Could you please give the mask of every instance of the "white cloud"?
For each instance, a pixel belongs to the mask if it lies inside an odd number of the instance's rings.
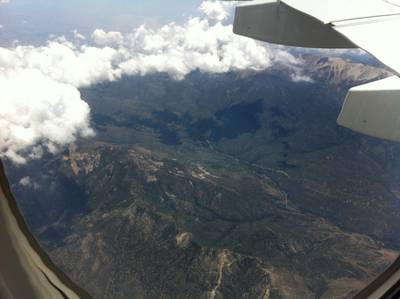
[[[144,75],[156,72],[166,72],[177,79],[181,79],[190,72],[197,69],[209,73],[221,73],[230,71],[247,69],[260,70],[267,68],[271,62],[271,55],[266,47],[253,40],[232,34],[232,25],[223,25],[222,23],[210,24],[208,19],[192,18],[183,25],[171,23],[157,30],[149,29],[144,26],[139,28],[124,38],[124,45],[128,58],[119,65],[122,73],[130,75],[137,74]]]
[[[223,24],[232,10],[232,4],[204,1],[200,8],[205,17],[191,17],[182,25],[171,23],[157,29],[150,29],[145,26],[141,26],[129,33],[109,32],[99,29],[95,30],[91,37],[94,45],[82,44],[86,38],[75,30],[72,42],[63,37],[54,38],[44,46],[39,47],[16,45],[10,49],[0,48],[0,101],[2,105],[0,112],[0,157],[7,157],[17,163],[23,163],[28,159],[38,158],[44,150],[52,152],[65,145],[75,141],[78,136],[91,136],[93,132],[89,126],[90,108],[81,98],[77,88],[103,81],[117,80],[123,75],[144,75],[157,72],[166,72],[176,79],[182,79],[192,71],[197,70],[208,73],[219,73],[244,70],[263,70],[276,63],[283,64],[293,69],[292,80],[297,81],[308,81],[300,72],[300,62],[287,52],[271,50],[265,44],[233,34],[231,24]]]
[[[208,19],[218,21],[223,21],[229,18],[231,12],[230,10],[238,3],[235,1],[226,2],[216,1],[203,1],[201,5],[200,6],[199,10],[206,15]]]
[[[27,177],[23,177],[19,182],[19,185],[25,188],[32,188],[36,190],[40,188],[40,185],[32,180],[29,176],[25,176]]]
[[[9,3],[11,1],[7,0],[0,0],[0,5],[3,4]]]
[[[86,37],[82,34],[76,30],[73,30],[72,32],[75,39],[80,40],[86,40]]]
[[[83,46],[78,49],[72,44],[60,37],[57,41],[49,41],[48,45],[40,47],[24,46],[18,46],[8,53],[7,57],[4,61],[9,68],[28,69],[34,69],[40,71],[42,74],[62,83],[67,83],[77,87],[89,85],[99,81],[108,80],[114,80],[119,77],[119,71],[111,65],[118,55],[117,50],[107,47],[99,48],[95,47]],[[2,58],[0,55],[0,62]]]
[[[2,69],[0,76],[0,84],[1,88],[0,99],[2,106],[0,112],[0,156],[9,158],[17,163],[25,163],[27,159],[40,157],[43,148],[54,153],[59,147],[74,141],[79,136],[91,136],[93,132],[89,126],[89,107],[80,97],[80,93],[74,86],[56,81],[44,75],[40,71],[29,69]]]
[[[293,82],[313,82],[312,78],[311,78],[308,76],[295,72],[291,74],[290,77]]]
[[[100,29],[96,29],[91,36],[95,43],[100,46],[117,45],[117,46],[123,43],[123,37],[122,33],[118,32],[105,32],[104,30]]]

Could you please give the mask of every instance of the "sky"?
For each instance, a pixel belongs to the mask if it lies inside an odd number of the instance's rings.
[[[72,0],[66,1],[44,0],[0,0],[0,158],[6,158],[19,165],[41,157],[44,152],[56,153],[79,138],[89,138],[97,134],[90,125],[91,109],[81,96],[79,89],[102,82],[119,80],[123,76],[143,76],[160,72],[166,73],[174,80],[183,80],[191,71],[216,74],[243,70],[262,71],[278,64],[289,70],[288,81],[307,84],[313,80],[302,73],[303,60],[286,48],[274,46],[233,34],[232,17],[236,3],[232,1],[158,0],[112,0]]]
[[[87,34],[97,28],[101,28],[108,31],[119,31],[126,32],[144,23],[150,26],[157,26],[171,22],[181,22],[197,9],[201,3],[201,0],[173,0],[167,1],[161,0],[50,0],[11,0],[5,5],[0,5],[0,24],[3,26],[0,31],[0,45],[6,46],[11,45],[14,40],[38,45],[46,40],[50,34],[68,36],[73,29]]]

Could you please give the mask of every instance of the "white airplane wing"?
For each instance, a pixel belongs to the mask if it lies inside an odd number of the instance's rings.
[[[293,8],[317,19],[321,22],[331,27],[344,36],[354,44],[370,53],[399,74],[400,74],[400,0],[314,0],[283,0],[286,4]]]
[[[372,136],[391,140],[400,141],[400,0],[256,0],[247,2],[237,7],[234,26],[234,32],[238,34],[269,42],[292,46],[320,48],[362,48],[393,70],[394,76],[389,79],[382,80],[354,88],[350,90],[338,119],[339,124],[359,132]]]

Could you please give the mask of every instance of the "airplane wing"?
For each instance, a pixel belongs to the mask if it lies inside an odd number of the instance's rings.
[[[254,0],[238,6],[236,10],[234,29],[235,33],[264,41],[291,46],[321,48],[352,48],[359,47],[374,56],[393,71],[394,77],[363,85],[350,89],[337,122],[344,127],[375,137],[396,141],[400,141],[400,0]]]

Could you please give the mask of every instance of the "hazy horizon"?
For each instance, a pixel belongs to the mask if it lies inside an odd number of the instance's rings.
[[[73,29],[88,35],[97,28],[101,28],[107,31],[116,31],[127,32],[145,23],[148,27],[154,27],[171,22],[181,23],[191,14],[195,14],[202,1],[198,0],[179,1],[175,0],[169,1],[167,6],[162,0],[150,0],[145,2],[137,0],[130,1],[122,0],[111,1],[107,0],[93,1],[94,0],[83,1],[73,0],[69,1],[29,0],[12,0],[7,3],[0,5],[0,46],[10,46],[17,39],[20,43],[38,45],[43,44],[52,35],[61,36],[59,35],[71,36]]]

